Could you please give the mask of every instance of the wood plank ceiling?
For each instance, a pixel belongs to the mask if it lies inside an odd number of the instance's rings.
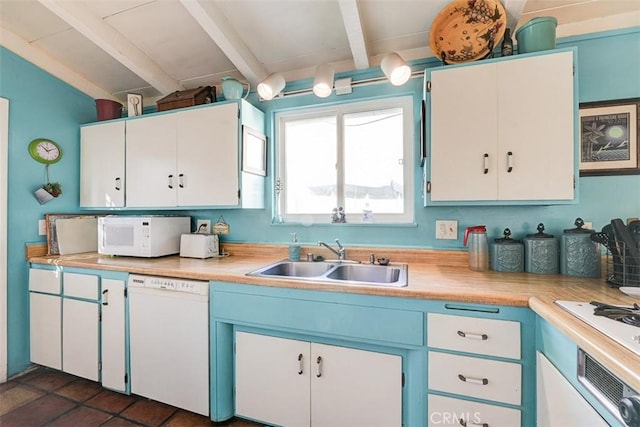
[[[378,66],[384,54],[396,51],[407,61],[432,56],[428,43],[430,23],[451,0],[59,0],[0,0],[0,44],[95,98],[106,98],[124,101],[127,93],[141,93],[147,105],[174,91],[206,85],[220,85],[222,77],[231,76],[248,83],[253,87],[270,73],[279,72],[289,81],[312,77],[316,65],[330,62],[338,73]],[[508,15],[508,26],[514,30],[535,16],[555,16],[559,20],[558,36],[640,25],[640,0],[502,0]]]

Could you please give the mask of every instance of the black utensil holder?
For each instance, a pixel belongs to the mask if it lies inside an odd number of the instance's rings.
[[[640,287],[640,257],[637,257],[629,255],[624,243],[618,244],[618,248],[620,255],[613,256],[608,249],[606,255],[606,282],[613,287],[620,287],[624,286],[635,287]]]

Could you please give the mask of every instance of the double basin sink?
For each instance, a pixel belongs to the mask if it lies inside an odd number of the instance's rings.
[[[278,262],[248,273],[249,276],[260,277],[291,279],[334,284],[402,287],[407,286],[407,278],[408,266],[404,264],[383,265],[333,262],[278,261]]]

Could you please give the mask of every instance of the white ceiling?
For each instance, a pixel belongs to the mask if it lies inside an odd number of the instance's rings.
[[[280,72],[289,81],[312,77],[316,65],[331,62],[338,73],[378,66],[384,54],[396,51],[408,60],[432,57],[429,47],[429,28],[432,21],[451,0],[0,0],[0,44],[95,98],[108,98],[124,101],[128,92],[141,93],[147,105],[174,91],[206,85],[220,85],[222,77],[231,76],[254,86],[271,72]],[[640,25],[640,0],[502,0],[508,15],[508,26],[514,30],[535,16],[555,16],[559,21],[558,37]]]

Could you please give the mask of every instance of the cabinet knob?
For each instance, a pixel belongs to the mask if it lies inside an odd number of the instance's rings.
[[[103,306],[107,306],[108,304],[108,289],[106,289],[102,291],[102,304]]]
[[[510,150],[507,154],[507,172],[510,173],[512,172],[513,168],[512,159],[513,161],[513,154]]]
[[[464,418],[460,418],[458,423],[464,427],[489,427],[489,424],[487,423],[475,423],[469,422],[464,420]]]
[[[484,174],[488,174],[489,168],[489,154],[487,153],[485,153],[483,157],[484,170],[483,172]]]
[[[298,356],[299,365],[299,369],[298,374],[301,375],[303,374],[303,355],[301,352]]]
[[[184,173],[183,175],[182,173],[178,175],[179,179],[179,186],[180,188],[184,188]]]
[[[115,189],[118,191],[122,190],[121,189],[121,179],[120,177],[116,177],[115,180]]]
[[[168,175],[168,188],[173,189],[173,175],[171,174],[172,175]]]

